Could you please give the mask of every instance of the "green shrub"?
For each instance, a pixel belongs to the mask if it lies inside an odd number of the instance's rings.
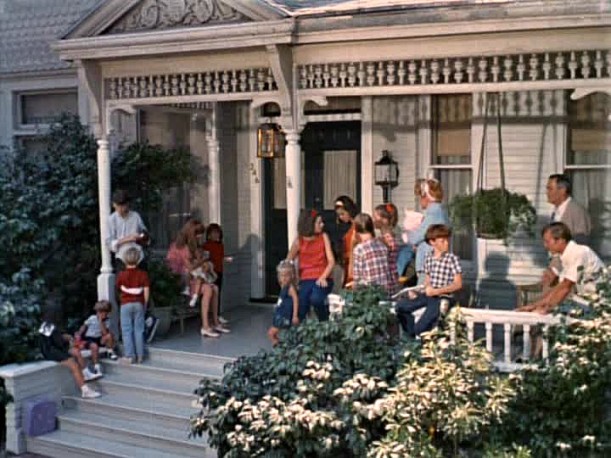
[[[565,322],[551,329],[551,345],[549,360],[533,370],[525,370],[519,394],[511,404],[509,414],[502,427],[497,432],[500,442],[516,441],[531,448],[536,457],[548,455],[585,456],[592,452],[597,456],[608,456],[611,451],[611,405],[609,398],[611,383],[611,296],[611,267],[607,267],[599,279],[596,293],[590,297],[591,314],[584,316],[580,308],[571,315],[579,320],[571,323]]]
[[[163,260],[155,259],[149,260],[147,269],[149,277],[154,281],[151,288],[151,296],[154,307],[160,307],[173,306],[181,297],[181,293],[183,288],[182,283],[182,279],[180,275],[173,272]]]

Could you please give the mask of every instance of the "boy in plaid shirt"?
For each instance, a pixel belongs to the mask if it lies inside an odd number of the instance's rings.
[[[424,269],[425,275],[424,292],[419,294],[410,293],[410,298],[399,301],[396,306],[397,315],[403,329],[411,338],[431,330],[436,325],[440,312],[440,303],[444,296],[452,298],[453,293],[462,288],[462,272],[458,256],[449,251],[449,240],[452,232],[448,226],[441,224],[433,224],[427,230],[425,240],[433,247],[433,251],[425,258]],[[413,312],[423,307],[427,307],[417,323],[414,322]]]

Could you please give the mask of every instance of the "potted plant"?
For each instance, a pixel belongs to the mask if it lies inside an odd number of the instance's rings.
[[[154,315],[159,319],[159,323],[156,334],[161,336],[167,333],[170,327],[175,306],[181,299],[182,279],[180,275],[172,271],[163,260],[155,259],[151,259],[148,264],[148,272],[151,283],[151,296]]]
[[[474,227],[478,237],[486,239],[501,239],[505,240],[514,234],[519,229],[525,230],[528,234],[533,235],[536,222],[536,210],[525,195],[511,192],[501,188],[481,189],[474,194],[458,195],[453,198],[449,205],[450,215],[453,226],[457,229]]]

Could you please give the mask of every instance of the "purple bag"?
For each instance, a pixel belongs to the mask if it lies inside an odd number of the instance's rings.
[[[23,429],[26,435],[31,437],[45,434],[54,431],[56,428],[57,407],[55,402],[46,398],[35,398],[25,402],[23,407],[24,411],[23,422]]]

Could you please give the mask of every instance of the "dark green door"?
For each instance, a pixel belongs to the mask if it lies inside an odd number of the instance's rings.
[[[327,232],[336,245],[347,228],[338,226],[335,219],[334,204],[335,198],[343,194],[349,195],[358,203],[360,199],[360,147],[361,129],[360,122],[309,123],[301,134],[303,203],[306,208],[313,208],[322,213]],[[276,278],[275,268],[279,261],[285,258],[288,250],[286,205],[285,166],[284,159],[264,162],[265,183],[266,279],[266,291],[268,296],[276,295],[279,291]]]

